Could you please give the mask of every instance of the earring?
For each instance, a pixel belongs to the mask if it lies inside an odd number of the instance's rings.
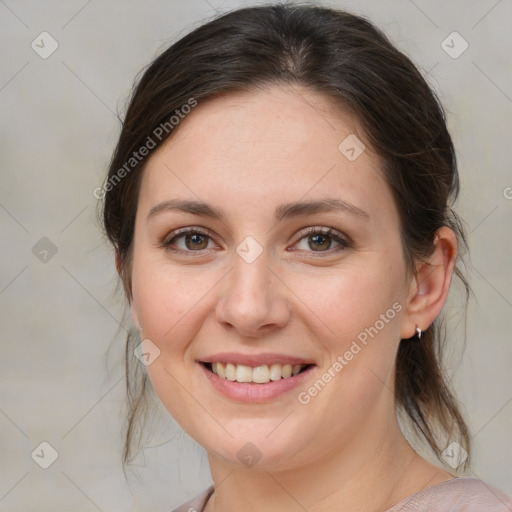
[[[416,331],[416,335],[418,339],[419,340],[420,340],[422,335],[422,331],[420,327],[418,325],[415,330]]]

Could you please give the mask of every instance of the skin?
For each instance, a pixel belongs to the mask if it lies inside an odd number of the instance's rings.
[[[131,277],[132,292],[131,305],[135,325],[160,349],[160,356],[147,368],[153,387],[166,408],[187,433],[207,449],[216,491],[206,506],[206,512],[262,511],[376,511],[385,509],[425,487],[450,479],[454,476],[422,459],[405,440],[397,424],[393,394],[395,357],[401,338],[414,337],[416,325],[425,330],[437,317],[446,299],[457,252],[456,236],[446,227],[438,230],[434,252],[427,263],[418,263],[415,274],[407,271],[403,257],[398,213],[390,190],[379,170],[381,163],[369,147],[352,163],[337,149],[341,141],[354,132],[364,142],[357,120],[348,114],[340,115],[321,94],[294,87],[272,86],[264,90],[225,95],[201,103],[190,113],[170,139],[150,158],[142,179],[135,228]],[[314,361],[316,366],[304,385],[267,403],[240,403],[220,395],[207,381],[198,362],[210,354],[228,351],[254,354],[269,352],[297,355]],[[298,402],[297,394],[311,386],[367,327],[371,326],[397,302],[403,307],[306,406]],[[279,204],[326,198],[343,199],[367,213],[363,216],[344,211],[312,213],[275,222],[274,211]],[[200,200],[225,212],[223,220],[168,209],[147,218],[153,206],[171,199]],[[331,228],[351,242],[347,247],[328,237],[318,247],[303,230],[308,227]],[[260,257],[248,264],[235,250],[247,236],[252,236],[263,249]],[[209,231],[211,237],[199,238],[199,249],[183,237],[172,240],[175,229],[193,226]],[[249,468],[240,461],[236,453],[249,442],[256,446],[261,458]],[[187,252],[177,253],[164,246],[166,240]]]

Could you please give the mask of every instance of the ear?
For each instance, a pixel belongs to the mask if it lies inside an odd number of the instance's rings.
[[[434,249],[432,254],[425,260],[417,264],[415,275],[411,278],[410,290],[405,308],[405,314],[401,335],[403,339],[414,337],[416,326],[424,331],[430,326],[441,311],[447,299],[458,250],[457,239],[453,231],[444,225],[436,233],[434,237]]]

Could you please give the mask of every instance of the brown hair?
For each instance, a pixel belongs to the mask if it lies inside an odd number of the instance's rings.
[[[275,4],[235,10],[207,22],[179,40],[158,56],[145,71],[133,91],[117,146],[110,164],[104,196],[103,221],[107,236],[115,248],[118,267],[127,297],[131,301],[131,254],[140,181],[146,159],[135,162],[129,160],[151,137],[156,148],[171,136],[173,130],[154,132],[193,99],[199,102],[216,94],[252,90],[274,84],[299,85],[320,93],[357,116],[367,141],[383,162],[383,173],[394,195],[400,216],[404,258],[410,271],[414,271],[414,262],[431,255],[435,231],[446,225],[455,232],[462,247],[466,247],[464,231],[460,221],[450,206],[458,195],[459,185],[454,148],[446,126],[444,112],[435,94],[410,60],[393,46],[384,34],[364,18],[333,9],[315,6]],[[398,410],[406,414],[416,433],[422,435],[439,459],[446,440],[456,440],[470,454],[470,435],[445,375],[441,360],[444,338],[439,317],[422,335],[421,341],[401,340],[396,361],[396,402]],[[125,464],[133,458],[133,441],[141,439],[147,405],[146,392],[150,389],[146,374],[132,354],[138,338],[133,330],[126,339],[126,380],[129,406],[124,455]],[[470,288],[458,265],[455,271],[464,285],[467,300]]]

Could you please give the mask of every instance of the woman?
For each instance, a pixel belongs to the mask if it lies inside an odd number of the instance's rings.
[[[454,272],[469,289],[456,261],[465,235],[451,204],[459,190],[454,150],[440,104],[413,64],[368,21],[346,13],[319,7],[275,5],[236,10],[201,26],[166,50],[146,70],[133,94],[105,185],[104,224],[116,253],[116,263],[140,337],[127,338],[128,389],[131,407],[124,461],[130,460],[149,380],[158,397],[183,429],[207,450],[214,485],[176,511],[380,511],[512,511],[512,500],[476,478],[457,478],[451,471],[470,467],[470,434],[439,364],[440,316]],[[437,455],[440,465],[425,460],[406,441],[397,418],[397,412]],[[133,373],[146,369],[136,382]]]

